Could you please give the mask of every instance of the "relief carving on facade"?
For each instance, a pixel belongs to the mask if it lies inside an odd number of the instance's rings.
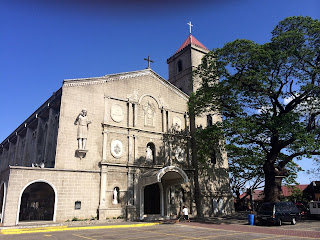
[[[132,93],[128,95],[127,94],[127,98],[130,99],[128,100],[134,102],[138,102],[138,100],[139,90],[134,90],[133,93]]]
[[[112,156],[114,156],[116,158],[120,158],[122,156],[123,150],[123,145],[121,141],[119,140],[113,140],[111,143],[111,152]]]
[[[153,104],[148,101],[149,102],[147,102],[143,105],[144,115],[144,125],[150,127],[154,127],[154,117],[156,108],[155,108],[154,104]]]
[[[173,116],[173,127],[176,131],[180,131],[182,126],[182,122],[180,118],[175,116],[174,118]]]
[[[123,110],[121,106],[117,104],[113,104],[115,105],[112,105],[111,110],[111,116],[112,120],[118,123],[122,121],[124,118]]]
[[[183,149],[179,146],[177,146],[175,150],[175,157],[177,161],[182,162],[184,161],[185,157],[185,150]]]

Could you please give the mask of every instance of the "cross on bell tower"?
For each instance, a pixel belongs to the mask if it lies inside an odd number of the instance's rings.
[[[145,57],[144,60],[148,61],[148,65],[147,69],[150,69],[150,62],[154,63],[152,62],[155,62],[149,58],[151,57],[149,55],[147,59]]]
[[[189,25],[189,30],[190,34],[189,35],[191,44],[192,42],[192,37],[191,32],[193,25],[192,26],[191,21],[190,21],[186,24]]]
[[[188,21],[190,22],[186,24],[189,25],[189,30],[191,35],[191,32],[193,25],[192,26],[191,21]]]

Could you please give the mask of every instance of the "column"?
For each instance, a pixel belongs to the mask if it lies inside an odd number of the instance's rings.
[[[105,220],[106,218],[106,195],[107,177],[107,165],[103,164],[101,164],[101,174],[100,191],[100,200],[99,207],[98,212],[99,210],[99,220]]]
[[[169,155],[168,153],[169,157],[169,164],[171,167],[172,163],[172,140],[169,140],[169,149],[168,147]]]
[[[139,106],[135,103],[133,103],[132,106],[133,120],[133,127],[136,127],[137,123],[137,106]]]
[[[138,157],[138,146],[137,142],[138,140],[137,136],[133,135],[133,150],[134,148],[133,155],[133,164]]]
[[[165,162],[165,166],[170,166],[169,153],[169,151],[168,142],[166,142],[170,140],[166,140],[164,138],[163,142],[164,146]]]
[[[100,194],[99,213],[99,220],[103,220],[106,219],[106,197],[107,179],[107,164],[106,166],[107,158],[107,152],[108,136],[108,132],[106,128],[107,127],[104,127],[103,132],[102,152],[101,169],[100,190]]]
[[[129,135],[128,138],[128,162],[129,164],[133,164],[134,160],[133,159],[133,135]]]
[[[132,102],[128,102],[128,119],[127,126],[129,127],[133,127],[133,120],[134,122],[133,117],[133,106]]]
[[[109,111],[108,106],[108,102],[110,98],[111,97],[105,96],[104,99],[105,103],[104,110],[104,123],[108,122],[108,113]]]
[[[108,136],[108,132],[106,128],[107,127],[104,127],[103,134],[103,139],[102,154],[102,162],[106,162],[107,160],[107,152]]]
[[[167,128],[166,127],[166,112],[164,108],[162,108],[162,131],[165,132],[166,132]]]
[[[132,173],[130,167],[128,168],[127,177],[127,204],[128,206],[132,206],[133,204],[132,205],[133,191],[133,178]]]
[[[166,111],[166,131],[168,132],[170,128],[170,123],[169,119],[170,115],[169,117],[169,111]]]

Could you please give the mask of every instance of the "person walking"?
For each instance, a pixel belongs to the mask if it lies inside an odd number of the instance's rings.
[[[184,206],[183,205],[183,209],[182,209],[184,221],[186,221],[190,222],[190,220],[188,214],[188,208]]]

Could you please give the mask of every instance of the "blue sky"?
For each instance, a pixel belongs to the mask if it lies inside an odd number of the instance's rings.
[[[0,120],[0,143],[12,132],[47,99],[62,86],[62,81],[66,79],[102,76],[108,74],[145,69],[148,63],[144,59],[149,55],[154,62],[150,67],[167,80],[169,71],[165,60],[173,55],[187,37],[189,33],[187,22],[192,21],[193,27],[192,34],[209,49],[221,47],[226,43],[239,38],[249,39],[259,43],[264,43],[270,40],[272,30],[278,22],[289,16],[301,15],[319,19],[320,15],[320,0],[270,0],[266,1],[258,0],[171,0],[155,1],[140,0],[136,1],[108,0],[4,0],[0,2],[0,74],[1,84],[0,99],[2,112]],[[300,183],[309,183],[310,178],[305,174],[299,174]],[[313,162],[298,162],[304,168],[308,168]]]

